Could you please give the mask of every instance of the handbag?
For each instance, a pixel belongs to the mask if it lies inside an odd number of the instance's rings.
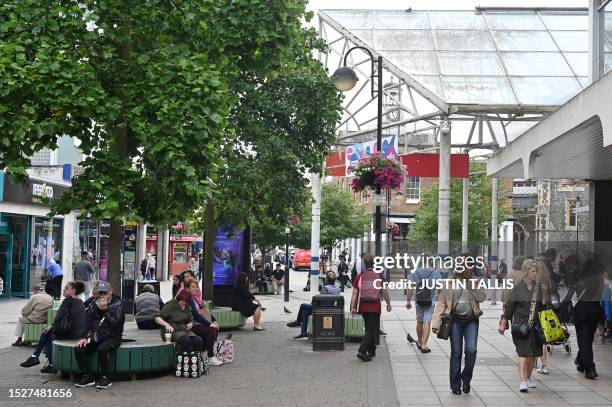
[[[208,358],[205,352],[185,352],[176,354],[176,363],[175,376],[177,377],[192,378],[197,378],[209,374],[209,369]]]
[[[232,363],[234,359],[234,344],[232,340],[228,339],[224,339],[221,341],[216,341],[214,348],[215,352],[215,357],[219,360],[225,364],[228,363]]]
[[[464,287],[462,287],[459,295],[454,305],[451,309],[450,314],[447,315],[445,314],[441,316],[441,322],[440,327],[438,331],[437,338],[439,339],[446,340],[450,337],[452,326],[452,314],[461,296]]]

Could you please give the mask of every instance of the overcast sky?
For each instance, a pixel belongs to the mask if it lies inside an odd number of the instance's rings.
[[[331,9],[335,8],[342,9],[405,9],[412,7],[415,10],[441,9],[450,10],[469,9],[473,10],[477,6],[501,6],[524,7],[588,7],[588,0],[481,0],[477,1],[471,0],[309,0],[309,5],[310,9],[315,11],[320,8],[325,9]]]

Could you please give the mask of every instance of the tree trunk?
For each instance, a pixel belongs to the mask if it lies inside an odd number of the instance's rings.
[[[213,301],[213,266],[214,242],[216,234],[215,215],[215,207],[212,199],[207,200],[206,214],[204,256],[204,273],[202,287],[203,299]]]
[[[122,249],[122,222],[112,218],[110,223],[109,246],[109,254],[107,276],[108,281],[113,289],[115,294],[121,296],[122,282],[121,280],[122,274],[121,253]],[[114,148],[119,158],[123,159],[127,159],[128,128],[123,117],[119,117],[117,126],[114,130],[115,138],[115,143]],[[127,40],[119,45],[119,50],[121,57],[121,62],[126,67],[129,63],[131,51],[129,42]],[[121,29],[123,34],[128,38],[130,29],[129,23],[126,19],[122,24]]]
[[[107,279],[116,295],[121,295],[121,287],[122,289],[121,280],[122,271],[121,258],[121,238],[122,222],[114,220],[110,220],[109,246],[107,275]]]

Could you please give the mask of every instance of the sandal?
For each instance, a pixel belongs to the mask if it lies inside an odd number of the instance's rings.
[[[431,351],[432,350],[426,347],[422,347],[421,349],[421,353],[430,353]]]
[[[417,340],[416,345],[419,350],[422,350],[422,346],[419,340],[418,342]]]
[[[255,331],[264,331],[264,328],[262,327],[258,327],[254,326],[253,329]]]

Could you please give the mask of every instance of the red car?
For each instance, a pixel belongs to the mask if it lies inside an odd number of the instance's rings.
[[[293,260],[293,264],[294,270],[303,269],[310,270],[311,266],[311,250],[298,249],[295,253]]]

